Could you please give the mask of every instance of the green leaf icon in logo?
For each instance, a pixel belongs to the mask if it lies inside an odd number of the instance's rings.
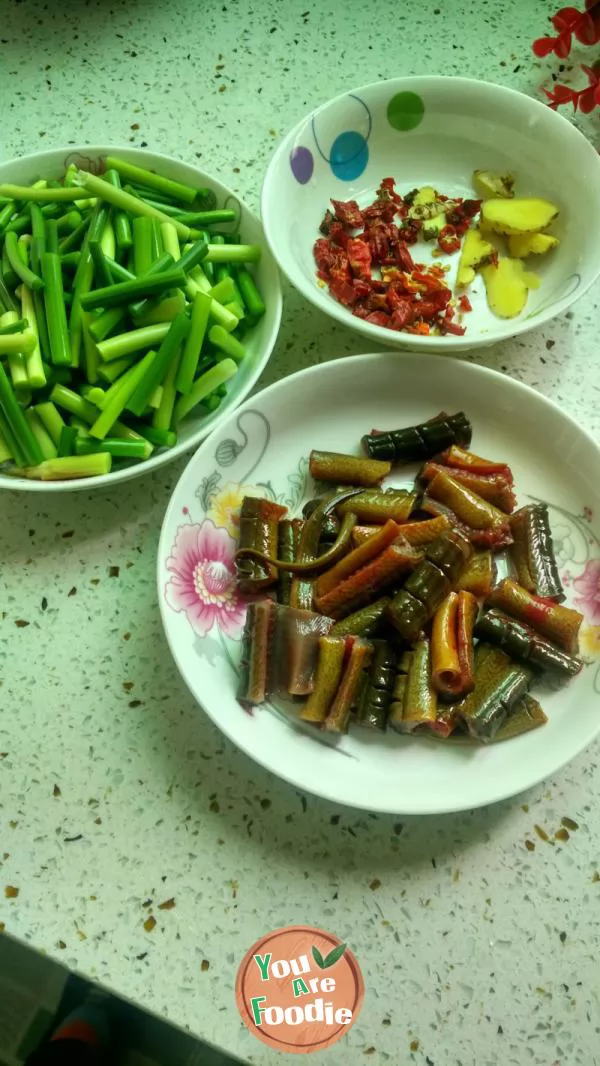
[[[345,943],[342,943],[334,948],[326,957],[323,964],[323,969],[329,968],[335,964],[343,955],[347,946]]]
[[[320,952],[317,947],[313,945],[311,950],[313,957],[319,968],[324,969],[326,964]]]
[[[332,967],[341,958],[345,951],[347,946],[344,942],[334,948],[324,959],[317,947],[313,945],[312,950],[313,957],[319,968],[326,969]]]

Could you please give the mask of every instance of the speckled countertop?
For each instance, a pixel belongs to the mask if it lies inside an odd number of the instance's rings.
[[[0,505],[0,919],[7,931],[253,1063],[273,1059],[239,1022],[232,995],[237,964],[253,941],[273,927],[311,922],[348,940],[361,962],[367,991],[363,1012],[345,1040],[326,1053],[331,1064],[363,1061],[471,1066],[575,1066],[600,1062],[597,963],[600,805],[596,745],[555,778],[511,803],[441,819],[378,817],[332,806],[280,784],[224,740],[197,708],[179,679],[162,636],[155,589],[155,554],[163,511],[183,463],[110,492],[57,498],[3,493]],[[277,138],[312,106],[354,84],[400,74],[443,72],[484,77],[535,93],[545,74],[532,61],[529,42],[544,31],[545,0],[383,3],[210,0],[106,0],[94,3],[3,0],[0,24],[0,151],[5,157],[68,141],[128,143],[199,161],[256,204],[263,171]],[[477,359],[527,382],[559,402],[596,435],[600,432],[597,286],[564,318],[523,338],[485,350]],[[282,334],[263,384],[315,361],[364,349],[364,342],[318,313],[287,288]],[[565,815],[579,824],[565,843],[553,838]],[[598,119],[588,121],[587,134],[598,136]],[[6,885],[19,889],[15,899],[5,899]]]

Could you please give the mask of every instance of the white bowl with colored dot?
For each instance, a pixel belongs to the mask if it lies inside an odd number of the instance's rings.
[[[219,207],[234,206],[239,213],[239,229],[245,243],[258,244],[262,247],[261,258],[255,269],[255,276],[266,306],[266,313],[244,339],[246,354],[236,374],[226,385],[227,392],[218,410],[208,414],[199,407],[184,418],[178,428],[178,440],[174,448],[155,450],[149,459],[113,470],[109,474],[68,481],[38,481],[9,475],[0,471],[0,488],[24,491],[90,491],[95,488],[108,487],[154,471],[198,446],[206,436],[246,398],[268,362],[276,342],[281,319],[282,307],[281,283],[277,266],[266,244],[259,219],[230,188],[211,175],[196,167],[160,153],[120,146],[90,146],[84,145],[51,150],[0,163],[0,183],[29,184],[40,178],[60,178],[69,164],[74,163],[82,169],[97,173],[106,155],[112,155],[176,181],[199,188],[209,188],[214,191]]]
[[[265,235],[278,264],[295,287],[313,304],[342,323],[385,345],[421,350],[450,353],[486,345],[525,332],[566,311],[600,275],[600,155],[567,119],[527,96],[504,87],[470,79],[433,76],[393,79],[351,90],[322,105],[306,117],[282,140],[269,165],[262,188],[261,211]],[[483,282],[479,274],[468,292],[474,310],[464,316],[465,336],[417,336],[365,322],[335,300],[317,277],[313,251],[319,225],[331,200],[356,200],[361,208],[372,202],[383,177],[394,177],[398,191],[405,194],[416,186],[431,185],[446,196],[476,197],[471,175],[476,168],[514,175],[516,196],[540,196],[558,204],[561,213],[551,230],[560,240],[559,248],[526,264],[540,276],[540,288],[530,291],[526,307],[517,318],[499,319],[488,307]],[[431,263],[431,245],[421,241],[410,250],[417,261]],[[449,265],[448,283],[454,290],[458,254],[434,260]]]

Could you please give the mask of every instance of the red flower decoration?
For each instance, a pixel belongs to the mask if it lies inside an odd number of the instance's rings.
[[[557,57],[562,59],[567,57],[570,53],[572,36],[570,31],[566,31],[555,38],[551,38],[547,37],[538,39],[533,43],[533,50],[535,55],[539,58],[543,58],[553,52]]]
[[[557,37],[542,37],[533,42],[532,49],[537,58],[544,58],[553,53],[560,59],[564,59],[570,54],[573,38],[583,45],[591,46],[600,42],[600,0],[585,0],[585,11],[580,11],[573,7],[566,7],[559,10],[550,20],[557,33]],[[600,90],[598,74],[586,66],[582,67],[588,78],[589,84],[587,88],[578,91],[559,84],[555,85],[551,91],[544,90],[551,108],[555,110],[561,104],[572,103],[574,110],[588,114],[600,105]]]
[[[566,30],[575,30],[582,17],[582,13],[578,9],[571,7],[560,9],[551,19],[552,24],[556,30],[560,33]]]
[[[572,102],[576,106],[577,93],[568,87],[557,83],[551,91],[544,89],[544,93],[549,99],[551,108],[555,109],[561,104]]]
[[[577,25],[573,31],[578,41],[583,44],[588,46],[596,44],[600,39],[600,20],[588,12],[582,15]]]
[[[600,43],[600,0],[585,0],[585,11],[580,11],[573,7],[566,7],[559,10],[550,20],[558,35],[554,37],[542,37],[533,42],[532,50],[538,58],[544,58],[552,53],[562,60],[569,55],[574,36],[579,43],[589,46]],[[596,106],[600,106],[600,63],[596,63],[593,68],[582,65],[582,69],[588,80],[588,86],[580,91],[559,83],[550,90],[543,90],[548,99],[550,108],[555,110],[563,104],[572,103],[574,111],[579,111],[585,114],[591,113]]]

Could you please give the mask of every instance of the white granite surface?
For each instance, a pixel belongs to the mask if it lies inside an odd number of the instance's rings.
[[[257,937],[280,924],[312,922],[348,940],[361,962],[367,989],[364,1009],[345,1041],[326,1052],[331,1065],[369,1061],[444,1066],[592,1066],[600,1061],[597,953],[600,891],[598,749],[596,744],[554,779],[511,803],[443,819],[378,817],[332,806],[283,786],[225,741],[195,705],[179,679],[162,636],[155,590],[155,555],[162,515],[181,464],[109,492],[56,498],[3,493],[0,500],[0,916],[7,931],[253,1063],[270,1063],[274,1056],[245,1031],[234,1008],[233,987],[238,960]],[[353,85],[400,74],[451,73],[482,77],[536,93],[552,66],[533,62],[529,42],[545,30],[545,0],[369,3],[337,0],[202,0],[99,0],[93,3],[0,0],[0,148],[6,156],[70,142],[132,143],[201,162],[256,205],[264,168],[278,137],[312,106]],[[522,338],[486,350],[476,359],[525,381],[558,402],[597,436],[600,431],[597,285],[567,316]],[[317,361],[365,349],[359,337],[331,323],[287,288],[282,336],[263,383]],[[566,843],[553,840],[563,815],[579,823]],[[587,133],[598,142],[598,118],[587,120]],[[3,898],[7,884],[20,889],[17,899]],[[143,926],[150,913],[158,923],[150,934]],[[157,909],[173,897],[174,909]]]

